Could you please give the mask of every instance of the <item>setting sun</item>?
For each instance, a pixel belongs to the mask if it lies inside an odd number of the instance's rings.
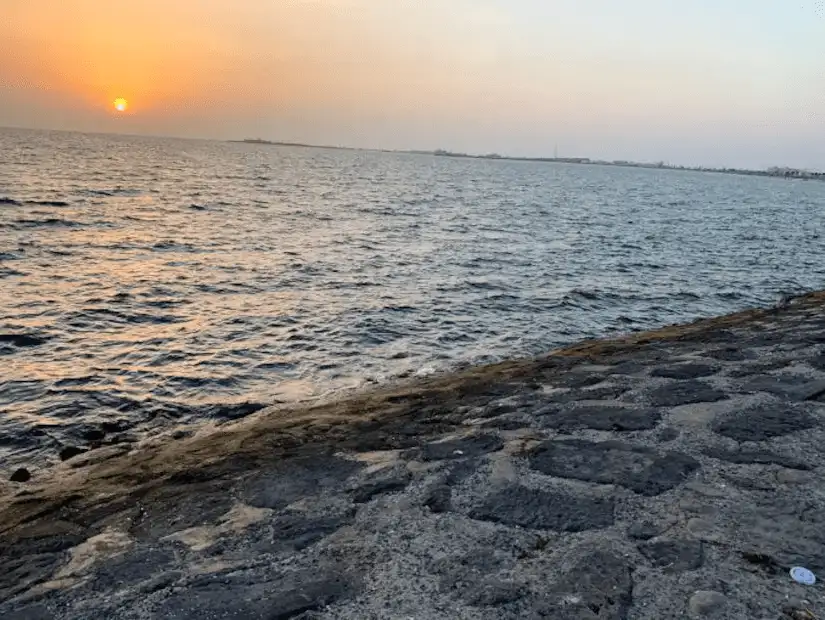
[[[124,98],[116,98],[113,103],[115,110],[119,112],[125,112],[128,107],[128,101]]]

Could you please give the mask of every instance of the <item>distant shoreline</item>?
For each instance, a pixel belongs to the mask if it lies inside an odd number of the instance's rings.
[[[759,170],[736,168],[720,168],[697,166],[680,166],[657,162],[653,163],[622,160],[599,160],[583,157],[525,157],[501,155],[496,153],[478,155],[442,150],[408,150],[374,149],[341,146],[317,145],[304,143],[255,139],[244,139],[242,140],[229,140],[230,143],[308,148],[319,148],[339,150],[366,151],[423,155],[453,158],[552,163],[611,166],[621,167],[687,171],[754,176],[807,180],[825,180],[825,172],[819,172],[787,167],[775,167]]]

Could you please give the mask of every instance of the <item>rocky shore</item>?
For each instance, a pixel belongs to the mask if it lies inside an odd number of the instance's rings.
[[[377,391],[307,408],[270,408],[239,421],[175,440],[92,450],[43,473],[4,471],[0,491],[0,619],[157,619],[594,619],[737,618],[759,620],[825,618],[825,594],[820,583],[802,586],[788,572],[799,565],[825,578],[825,308],[825,293],[814,293],[774,309],[756,310],[613,340],[587,342],[534,359],[509,362]]]

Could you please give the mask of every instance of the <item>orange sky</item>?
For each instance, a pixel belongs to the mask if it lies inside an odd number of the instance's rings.
[[[770,0],[752,0],[744,12],[740,0],[682,2],[649,0],[369,0],[1,0],[0,33],[5,48],[0,58],[0,125],[228,138],[248,136],[393,148],[442,148],[547,155],[558,141],[562,153],[718,163],[754,157],[825,161],[825,28],[825,17],[803,8],[783,9]],[[128,114],[116,115],[111,102],[118,96],[130,100]]]

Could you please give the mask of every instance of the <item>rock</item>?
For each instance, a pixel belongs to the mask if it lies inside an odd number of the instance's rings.
[[[736,464],[775,464],[790,469],[805,471],[812,469],[811,465],[790,457],[776,454],[768,451],[750,450],[739,451],[737,450],[727,450],[723,448],[708,448],[703,452],[709,457]]]
[[[405,489],[410,480],[410,474],[407,472],[393,472],[392,474],[378,479],[369,481],[363,484],[353,491],[353,502],[358,503],[366,503],[376,496],[401,491]]]
[[[48,339],[28,334],[0,334],[0,344],[7,343],[19,348],[39,346],[45,343]]]
[[[767,404],[753,407],[721,418],[713,424],[713,430],[720,435],[739,441],[748,441],[757,442],[816,427],[816,419],[806,411],[790,405]]]
[[[280,509],[299,499],[314,496],[330,490],[338,490],[350,476],[363,468],[363,464],[353,461],[329,455],[316,455],[318,456],[289,460],[260,472],[245,481],[241,489],[241,500],[249,505],[260,508]]]
[[[282,552],[286,550],[291,551],[300,551],[311,546],[332,534],[339,529],[352,523],[356,512],[351,510],[340,514],[307,515],[298,511],[289,511],[279,516],[270,523],[264,523],[257,527],[248,535],[250,540],[257,540],[252,544],[257,554]]]
[[[631,539],[642,540],[648,540],[659,535],[664,532],[664,527],[657,525],[650,521],[643,521],[635,523],[628,527],[627,534]]]
[[[434,513],[441,513],[448,512],[451,507],[451,488],[447,484],[439,485],[430,490],[423,504],[430,509]]]
[[[558,413],[545,416],[544,425],[548,427],[564,431],[579,430],[588,428],[596,430],[617,431],[649,430],[655,427],[660,418],[660,413],[654,409],[641,409],[629,407],[590,405],[592,406],[570,407]]]
[[[718,592],[712,591],[697,591],[690,598],[688,604],[688,610],[692,617],[699,618],[709,616],[721,611],[727,603],[727,597]]]
[[[699,462],[687,455],[677,452],[658,453],[648,447],[635,447],[618,441],[594,442],[583,440],[570,440],[556,441],[550,440],[539,445],[530,453],[529,462],[532,468],[549,475],[603,484],[615,484],[623,486],[643,495],[651,496],[660,494],[684,482],[691,473],[699,468]]]
[[[709,376],[719,372],[719,366],[714,364],[698,363],[684,363],[676,365],[659,367],[652,370],[650,374],[653,377],[668,378],[682,380],[686,380]]]
[[[473,457],[500,450],[504,446],[501,438],[493,434],[481,434],[457,439],[431,443],[424,445],[421,450],[421,458],[425,461],[430,461]]]
[[[487,498],[482,505],[470,512],[471,518],[534,529],[546,529],[560,531],[575,532],[608,527],[614,523],[614,501],[612,497],[600,497],[583,494],[572,495],[566,492],[533,490],[522,486],[511,486],[503,489]]]
[[[625,558],[606,551],[597,551],[584,555],[574,566],[552,589],[558,601],[554,609],[549,610],[550,614],[540,616],[568,620],[603,620],[622,620],[627,619],[633,590],[632,567]]]
[[[606,380],[604,376],[596,373],[570,372],[558,376],[551,379],[551,383],[555,387],[578,389],[593,386]]]
[[[661,430],[658,434],[658,439],[663,442],[668,442],[672,441],[676,439],[680,436],[680,432],[672,427],[666,427]]]
[[[703,564],[704,556],[702,542],[684,539],[673,539],[645,543],[638,545],[639,551],[656,567],[661,568],[670,573],[697,569]]]
[[[464,601],[470,605],[480,607],[489,607],[500,606],[517,600],[521,598],[525,595],[525,588],[521,584],[502,580],[498,578],[489,576],[472,585],[463,597]]]
[[[28,469],[24,468],[19,468],[14,471],[10,477],[10,481],[15,482],[28,482],[31,478],[31,474]]]
[[[59,453],[59,457],[61,461],[65,461],[84,453],[88,451],[74,446],[68,446],[61,449]]]
[[[690,404],[715,402],[729,398],[726,393],[714,388],[705,382],[693,380],[688,380],[670,383],[655,389],[650,394],[650,403],[656,407],[672,407]]]

